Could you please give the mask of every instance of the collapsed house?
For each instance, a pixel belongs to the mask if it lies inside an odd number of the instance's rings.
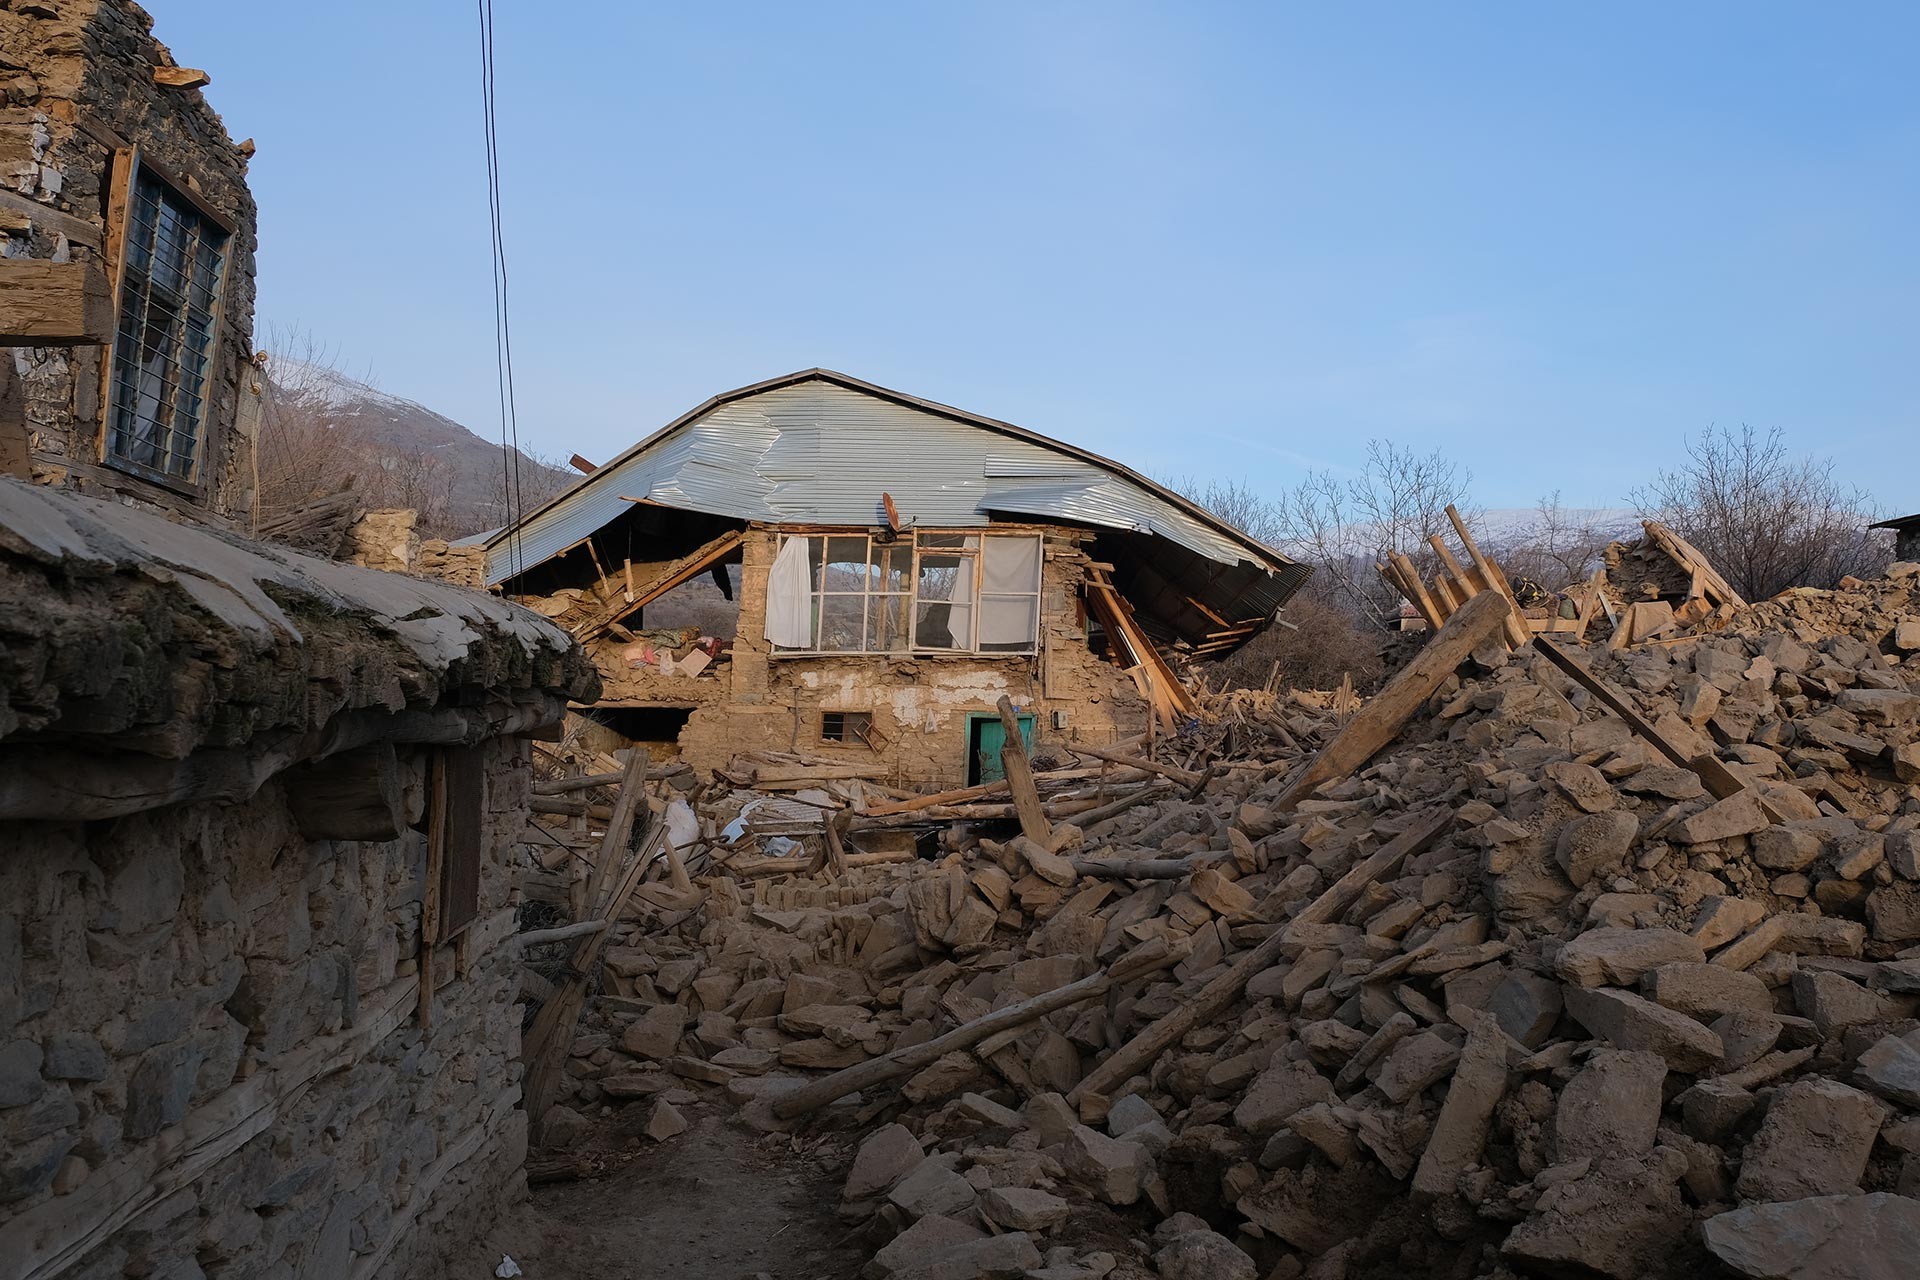
[[[1895,537],[1894,553],[1897,560],[1904,562],[1920,561],[1920,513],[1896,518],[1872,524],[1869,528],[1893,530]]]
[[[842,1154],[844,1220],[873,1280],[1109,1280],[1652,1277],[1892,1277],[1909,1273],[1920,1217],[1920,563],[1894,563],[1885,577],[1731,606],[1637,639],[1626,609],[1604,642],[1527,624],[1490,559],[1408,664],[1356,710],[1294,692],[1205,694],[1184,733],[1007,774],[1015,806],[821,797],[826,858],[740,858],[712,839],[687,846],[691,892],[635,896],[550,1106],[539,1178],[592,1176],[632,1141],[672,1144],[701,1106]],[[939,830],[936,855],[845,854],[834,833],[909,821]],[[1652,535],[1617,558],[1666,570],[1679,545]],[[739,803],[725,788],[686,788],[706,827]]]
[[[559,498],[485,539],[490,583],[564,625],[590,650],[606,688],[594,715],[619,735],[709,769],[746,750],[815,751],[865,776],[905,783],[978,783],[995,777],[1002,728],[994,703],[1004,694],[1019,704],[1022,739],[1100,744],[1156,724],[1168,730],[1192,712],[1189,697],[1162,650],[1206,660],[1226,656],[1264,628],[1309,571],[1126,467],[1021,428],[816,368],[725,393],[696,408],[596,470]]]

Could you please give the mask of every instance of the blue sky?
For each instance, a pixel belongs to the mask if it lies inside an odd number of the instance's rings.
[[[545,453],[603,458],[719,390],[819,364],[1056,435],[1150,471],[1285,487],[1310,466],[1351,467],[1372,435],[1445,450],[1472,467],[1481,504],[1519,507],[1556,488],[1570,505],[1616,505],[1691,433],[1714,423],[1775,427],[1901,512],[1920,508],[1920,234],[1920,98],[1911,73],[1920,15],[1912,5],[1654,4],[662,4],[496,0],[498,104],[523,440]],[[465,3],[243,4],[226,0],[152,0],[158,37],[214,78],[206,93],[235,136],[257,139],[260,327],[302,328],[380,386],[497,434],[475,12]]]

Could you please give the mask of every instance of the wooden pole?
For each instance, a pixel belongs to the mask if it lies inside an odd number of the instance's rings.
[[[1444,808],[1431,813],[1350,870],[1289,923],[1275,932],[1173,1011],[1154,1022],[1103,1061],[1067,1095],[1069,1101],[1085,1106],[1083,1100],[1104,1096],[1121,1083],[1149,1067],[1159,1055],[1199,1023],[1216,1017],[1237,999],[1253,976],[1271,967],[1286,947],[1295,924],[1326,922],[1350,903],[1366,884],[1393,873],[1402,860],[1428,847],[1453,820],[1452,811]]]
[[[996,702],[1005,733],[1000,756],[1024,835],[1049,850],[1053,847],[1053,829],[1042,804],[1027,756],[1016,713],[1009,697],[1003,693]]]
[[[1474,650],[1499,636],[1511,612],[1507,598],[1496,592],[1483,592],[1469,600],[1406,666],[1352,717],[1327,746],[1295,774],[1280,797],[1269,807],[1279,813],[1291,812],[1323,784],[1346,777],[1390,743],[1435,690]]]
[[[448,820],[448,790],[444,752],[436,750],[430,756],[430,800],[426,865],[424,871],[418,959],[419,993],[419,1021],[423,1030],[431,1028],[434,985],[434,961],[440,925],[440,884],[445,863]]]
[[[1113,966],[1062,987],[989,1013],[928,1042],[900,1049],[834,1073],[776,1098],[771,1109],[778,1118],[790,1119],[817,1109],[852,1093],[913,1072],[956,1050],[968,1048],[1002,1031],[1024,1026],[1047,1014],[1104,994],[1114,982],[1124,981],[1180,961],[1179,951],[1159,938],[1117,959]]]

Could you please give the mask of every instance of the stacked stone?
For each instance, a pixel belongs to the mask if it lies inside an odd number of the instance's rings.
[[[1599,1276],[1787,1276],[1902,1275],[1920,1227],[1920,641],[1913,629],[1920,565],[1896,565],[1886,579],[1757,605],[1721,635],[1586,656],[1684,756],[1718,760],[1719,796],[1533,653],[1477,655],[1375,762],[1282,815],[1273,808],[1283,780],[1258,770],[1223,773],[1203,794],[1136,809],[1101,839],[1060,853],[953,832],[946,856],[885,871],[866,905],[735,909],[620,957],[638,1018],[582,1039],[575,1069],[579,1113],[714,1087],[756,1124],[802,1071],[845,1068],[1076,979],[1145,941],[1164,938],[1186,957],[1173,971],[1133,981],[828,1110],[825,1124],[866,1130],[847,1180],[844,1209],[876,1251],[869,1276]],[[1090,1071],[1147,1025],[1182,1006],[1365,856],[1437,805],[1453,811],[1453,827],[1326,923],[1294,926],[1278,963],[1108,1095],[1075,1093]],[[1090,879],[1074,861],[1119,855],[1190,860],[1188,874],[1166,881]]]
[[[477,545],[454,546],[441,539],[428,539],[420,542],[412,571],[420,576],[429,577],[474,590],[487,590],[487,560],[484,548]]]

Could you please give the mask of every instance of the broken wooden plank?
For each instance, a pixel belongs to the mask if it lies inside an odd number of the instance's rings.
[[[644,585],[633,588],[631,601],[627,599],[624,587],[619,598],[599,612],[576,624],[569,630],[583,643],[593,640],[613,624],[723,561],[740,547],[744,535],[738,530],[730,530],[683,557],[664,566]]]
[[[1167,777],[1185,786],[1191,787],[1199,781],[1201,775],[1192,771],[1103,748],[1075,744],[1071,749],[1077,754]]]
[[[1086,1108],[1087,1099],[1102,1098],[1114,1088],[1147,1068],[1168,1048],[1201,1021],[1215,1018],[1238,998],[1250,980],[1276,963],[1296,925],[1325,923],[1346,909],[1366,884],[1392,875],[1403,861],[1429,847],[1453,820],[1452,810],[1442,808],[1416,821],[1414,825],[1354,867],[1283,928],[1276,928],[1271,935],[1170,1013],[1155,1021],[1103,1061],[1068,1093],[1068,1100]]]
[[[1363,706],[1324,749],[1296,773],[1271,808],[1280,813],[1290,812],[1323,784],[1347,776],[1388,745],[1439,686],[1476,649],[1499,636],[1512,614],[1508,599],[1499,593],[1488,591],[1471,598],[1434,636],[1418,654]]]
[[[1053,847],[1053,828],[1042,804],[1027,755],[1017,715],[1009,697],[1003,693],[995,703],[1006,735],[999,754],[1024,835],[1050,851]]]
[[[1517,647],[1526,643],[1530,637],[1521,621],[1524,616],[1522,607],[1499,565],[1482,552],[1454,505],[1448,503],[1445,512],[1474,564],[1492,588],[1504,595],[1512,609],[1505,624],[1509,640]]]
[[[1747,602],[1716,570],[1709,559],[1679,534],[1659,521],[1643,521],[1643,529],[1656,546],[1690,574],[1698,571],[1702,576],[1706,595],[1717,605],[1725,604],[1738,608],[1746,608]]]
[[[1434,601],[1422,582],[1411,558],[1397,551],[1390,554],[1389,563],[1396,570],[1403,585],[1403,591],[1432,630],[1437,631],[1444,621]]]
[[[839,1071],[775,1097],[771,1108],[778,1118],[791,1119],[827,1105],[847,1095],[917,1071],[953,1051],[969,1048],[1000,1032],[1028,1024],[1050,1013],[1102,995],[1116,982],[1144,975],[1180,961],[1180,949],[1169,945],[1165,939],[1153,939],[1122,956],[1108,969],[976,1018],[933,1040],[895,1051]]]
[[[527,1065],[524,1095],[532,1139],[537,1143],[543,1135],[545,1114],[555,1094],[586,996],[588,982],[613,931],[607,928],[588,935],[577,945],[568,963],[568,979],[554,998],[543,1004],[526,1036],[524,1058]],[[646,842],[628,863],[620,881],[604,899],[596,896],[589,900],[596,905],[595,919],[619,919],[628,900],[667,839],[666,823],[656,823]],[[631,822],[615,847],[623,850]]]

